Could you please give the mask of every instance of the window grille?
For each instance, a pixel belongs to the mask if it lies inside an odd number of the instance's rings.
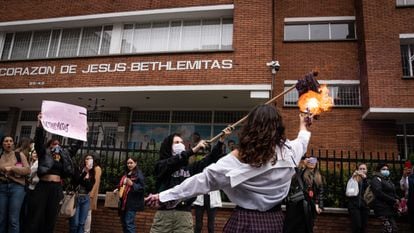
[[[0,121],[7,121],[8,116],[8,112],[1,112],[0,110]]]
[[[117,111],[89,111],[88,114],[88,121],[95,122],[118,122],[119,114],[119,112]]]
[[[170,120],[170,111],[134,111],[132,115],[132,122],[145,122],[164,123],[168,123]]]
[[[31,136],[32,126],[28,125],[23,125],[21,126],[20,135],[20,141],[23,138],[30,138]]]
[[[396,138],[397,136],[397,142],[399,153],[401,157],[401,159],[411,159],[411,161],[414,157],[414,124],[400,124],[398,125],[397,126],[397,133]]]
[[[111,147],[115,146],[116,139],[117,127],[104,127],[104,133],[103,137],[102,146],[107,146]]]
[[[39,111],[22,111],[20,118],[20,121],[37,121],[37,117],[39,113]]]
[[[211,123],[212,121],[212,112],[210,111],[173,111],[172,116],[172,123]]]
[[[333,105],[337,107],[361,107],[360,92],[359,85],[349,84],[334,84],[332,85],[328,85],[327,87],[329,91],[329,96],[333,97]],[[297,91],[291,91],[284,95],[284,106],[297,106],[297,102],[299,97]],[[285,85],[285,89],[286,91],[289,87]]]
[[[400,46],[401,50],[402,66],[403,76],[406,77],[414,77],[414,43],[412,44],[404,44]]]
[[[215,111],[214,116],[214,123],[223,124],[231,124],[236,122],[249,113],[246,111]]]

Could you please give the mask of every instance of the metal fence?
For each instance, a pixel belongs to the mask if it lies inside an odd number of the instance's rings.
[[[337,151],[321,150],[311,150],[309,154],[318,158],[318,165],[321,173],[325,181],[325,206],[332,207],[346,207],[347,203],[347,199],[345,193],[346,184],[351,175],[355,170],[358,164],[365,163],[368,169],[368,178],[372,177],[372,173],[379,163],[387,163],[391,173],[391,179],[395,185],[397,192],[397,194],[401,196],[401,192],[399,182],[401,178],[405,161],[400,160],[398,156],[395,153],[365,152]]]
[[[399,183],[405,161],[400,160],[396,154],[392,153],[385,153],[340,151],[318,150],[312,150],[308,153],[318,158],[318,165],[325,182],[325,206],[330,207],[346,207],[345,187],[349,178],[359,163],[366,163],[368,168],[368,177],[371,177],[373,171],[378,163],[384,162],[388,164],[391,172],[391,178],[394,182],[398,194],[401,194]],[[129,157],[133,157],[138,158],[138,165],[143,172],[146,179],[146,193],[155,192],[155,186],[154,165],[158,158],[158,150],[142,150],[133,148],[123,149],[121,144],[121,148],[103,147],[85,147],[81,148],[76,159],[78,162],[81,158],[83,154],[93,151],[99,156],[101,166],[103,170],[101,181],[100,193],[104,193],[107,191],[112,191],[116,186],[125,171],[125,160]]]

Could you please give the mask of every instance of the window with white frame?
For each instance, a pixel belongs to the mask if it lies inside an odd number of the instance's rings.
[[[318,17],[296,18],[285,18],[284,33],[284,41],[313,41],[336,40],[352,40],[356,39],[355,17],[352,16],[348,17]]]
[[[213,19],[175,20],[169,21],[126,24],[123,27],[121,53],[139,53],[152,52],[175,51],[186,51],[221,50],[227,50],[232,49],[233,20],[228,18],[217,18]]]
[[[402,66],[403,76],[406,77],[414,77],[414,38],[412,39],[407,39],[401,40],[401,44],[400,46],[401,52]]]
[[[414,159],[414,124],[412,123],[402,123],[397,125],[397,136],[396,134],[399,154],[401,159],[405,159],[412,160]]]
[[[359,84],[352,81],[350,82],[346,82],[338,83],[330,82],[327,86],[329,92],[329,96],[331,96],[333,100],[333,105],[336,107],[361,107],[360,89]],[[284,95],[284,106],[297,106],[297,102],[299,97],[298,91],[291,91]],[[285,82],[285,90],[289,89],[292,84],[286,84],[292,82]]]
[[[396,0],[396,5],[399,6],[414,6],[414,0]]]
[[[11,33],[6,33],[1,60],[14,60],[33,59],[46,58],[65,57],[88,56],[92,56],[109,54],[109,49],[111,40],[112,26],[108,25],[109,26],[102,26],[78,28],[55,29],[51,30],[17,32]]]

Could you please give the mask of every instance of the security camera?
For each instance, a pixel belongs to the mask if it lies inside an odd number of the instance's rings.
[[[280,67],[279,61],[270,61],[272,62],[267,62],[266,65],[272,68],[272,73],[277,73],[275,72],[279,71]]]

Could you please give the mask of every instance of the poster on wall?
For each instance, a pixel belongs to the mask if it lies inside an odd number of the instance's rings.
[[[87,141],[87,109],[83,107],[60,102],[43,100],[41,109],[42,115],[41,123],[43,127],[47,132],[58,135],[83,141]]]

